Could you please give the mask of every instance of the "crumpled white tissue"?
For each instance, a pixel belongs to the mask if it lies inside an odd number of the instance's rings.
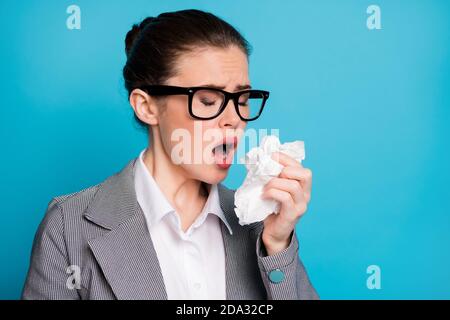
[[[275,200],[261,198],[263,187],[269,180],[279,175],[284,167],[279,162],[271,158],[272,152],[282,152],[292,157],[300,162],[305,159],[305,150],[303,141],[297,141],[281,144],[277,136],[270,135],[263,138],[259,147],[255,147],[248,152],[245,157],[245,164],[248,171],[247,175],[242,185],[235,191],[235,212],[239,220],[239,225],[245,225],[264,220],[270,213],[278,213],[280,209],[280,203]]]

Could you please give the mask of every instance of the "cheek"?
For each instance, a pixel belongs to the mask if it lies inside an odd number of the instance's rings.
[[[174,102],[166,106],[163,113],[160,114],[159,121],[159,130],[161,137],[161,141],[166,152],[170,156],[172,150],[174,146],[180,143],[180,141],[185,141],[187,136],[192,136],[194,129],[194,121],[190,118],[188,113],[187,108],[183,108],[185,104]],[[183,139],[179,138],[183,136]]]

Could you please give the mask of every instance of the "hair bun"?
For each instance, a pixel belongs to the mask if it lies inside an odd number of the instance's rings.
[[[157,19],[156,17],[148,17],[146,18],[139,24],[139,28],[142,30],[143,29],[149,24]]]
[[[127,56],[128,57],[132,48],[134,45],[139,35],[143,29],[153,21],[157,18],[154,17],[147,17],[142,21],[138,24],[133,25],[131,30],[126,34],[125,43],[125,52]]]

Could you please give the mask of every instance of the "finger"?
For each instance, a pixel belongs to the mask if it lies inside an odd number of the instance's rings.
[[[279,176],[281,178],[295,179],[295,180],[299,181],[305,193],[311,193],[312,185],[312,172],[310,169],[306,168],[300,168],[296,167],[288,166],[283,168]]]
[[[290,222],[295,221],[300,214],[296,214],[298,211],[294,203],[292,196],[287,192],[279,189],[271,188],[263,192],[263,198],[269,198],[278,201],[285,210],[280,210],[279,214],[283,216],[283,218]]]
[[[303,190],[299,181],[291,179],[281,178],[275,177],[270,180],[264,187],[263,192],[271,188],[279,189],[283,191],[289,192],[289,193],[292,197],[295,203],[298,203],[302,201],[305,201],[304,194],[304,190]]]
[[[273,159],[277,161],[284,166],[295,166],[297,167],[301,166],[300,162],[296,160],[290,156],[284,153],[280,152],[275,152],[271,154],[272,159]]]

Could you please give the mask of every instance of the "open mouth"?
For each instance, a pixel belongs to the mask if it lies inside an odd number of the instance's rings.
[[[217,164],[231,164],[233,157],[234,151],[237,145],[237,138],[232,138],[234,139],[224,139],[224,141],[223,142],[212,149],[212,152]]]
[[[213,154],[217,155],[215,154],[221,155],[225,157],[230,151],[234,149],[234,144],[230,143],[224,143],[217,146],[212,150]]]

